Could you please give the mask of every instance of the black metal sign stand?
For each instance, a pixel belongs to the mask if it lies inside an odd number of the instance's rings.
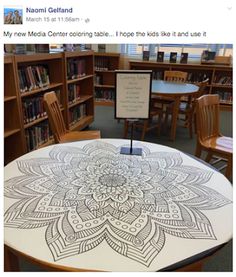
[[[137,121],[137,119],[127,119],[131,124],[131,136],[130,147],[121,147],[120,154],[133,155],[143,156],[142,155],[142,148],[133,148],[133,126],[135,121]]]

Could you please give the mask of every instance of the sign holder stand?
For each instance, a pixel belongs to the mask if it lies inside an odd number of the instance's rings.
[[[115,87],[116,87],[115,108],[115,119],[127,119],[129,125],[131,125],[131,131],[130,146],[121,147],[120,154],[131,155],[135,155],[142,156],[142,148],[133,147],[133,132],[134,126],[136,121],[141,120],[148,120],[150,116],[151,85],[152,75],[152,70],[116,70]]]
[[[136,119],[127,119],[131,124],[131,134],[130,143],[130,147],[121,147],[120,154],[131,155],[135,155],[142,156],[142,148],[133,148],[133,130],[134,122],[139,121]]]

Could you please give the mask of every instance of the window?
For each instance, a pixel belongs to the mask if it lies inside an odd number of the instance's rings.
[[[165,59],[168,60],[171,52],[177,52],[178,58],[179,58],[181,53],[189,53],[188,58],[193,61],[198,61],[201,59],[201,55],[204,50],[215,51],[217,55],[221,55],[228,56],[233,54],[232,44],[121,44],[121,53],[125,54],[134,58],[142,58],[142,53],[145,49],[150,51],[150,59],[156,60],[157,51],[163,51],[165,54]]]

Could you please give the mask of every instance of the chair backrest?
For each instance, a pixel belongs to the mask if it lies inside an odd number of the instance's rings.
[[[204,95],[197,99],[196,100],[196,110],[197,132],[197,138],[200,143],[208,139],[209,138],[215,137],[220,135],[219,128],[219,95],[213,95],[207,94],[209,95]]]
[[[186,82],[188,73],[187,72],[177,71],[165,71],[164,74],[164,80],[167,81],[174,82],[178,82],[182,83]]]
[[[199,88],[199,90],[195,93],[192,95],[192,99],[191,99],[193,107],[195,110],[196,102],[197,98],[198,98],[206,94],[206,87],[209,81],[209,79],[207,79],[203,81],[198,84]]]
[[[55,92],[49,92],[44,94],[44,106],[46,110],[48,117],[50,126],[52,130],[54,138],[56,143],[59,143],[61,139],[62,136],[67,132],[62,114],[61,112],[59,103],[56,95]]]
[[[198,84],[199,85],[199,89],[196,95],[196,98],[198,98],[207,93],[205,93],[206,87],[208,85],[209,81],[209,79],[207,79],[203,81]]]

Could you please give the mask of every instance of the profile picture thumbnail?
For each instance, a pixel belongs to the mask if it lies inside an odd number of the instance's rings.
[[[23,14],[23,9],[19,8],[4,8],[4,24],[22,24],[23,22],[23,18],[22,20]]]

